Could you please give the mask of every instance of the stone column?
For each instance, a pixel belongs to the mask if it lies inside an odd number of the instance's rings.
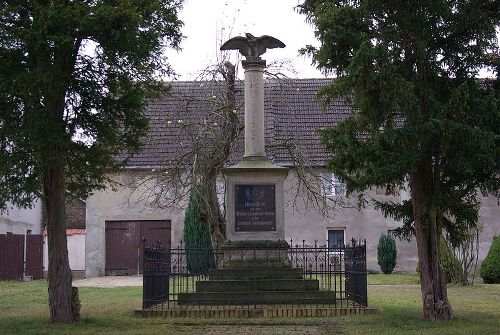
[[[263,73],[266,63],[264,60],[241,61],[241,62],[245,72],[245,152],[243,156],[245,160],[251,160],[266,159],[265,148],[264,109],[264,84]]]
[[[224,169],[226,184],[227,208],[227,221],[226,238],[231,241],[246,241],[251,244],[257,241],[284,241],[284,181],[287,175],[287,169],[276,165],[267,159],[265,151],[264,104],[264,85],[263,72],[266,65],[265,60],[260,59],[242,60],[242,65],[245,71],[245,152],[242,161],[235,165]]]

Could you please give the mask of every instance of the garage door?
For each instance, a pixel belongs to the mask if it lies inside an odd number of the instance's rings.
[[[142,272],[142,260],[143,254],[142,241],[144,238],[150,243],[155,243],[159,240],[163,247],[170,247],[170,235],[171,223],[169,219],[164,221],[106,221],[106,233],[105,237],[106,249],[106,260],[105,275],[135,275]]]

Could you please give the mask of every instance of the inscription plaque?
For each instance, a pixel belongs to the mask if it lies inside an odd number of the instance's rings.
[[[276,215],[275,192],[275,185],[235,185],[235,232],[276,231]]]

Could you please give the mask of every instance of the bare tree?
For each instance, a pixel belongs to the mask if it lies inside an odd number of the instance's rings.
[[[166,122],[177,132],[180,143],[175,144],[177,151],[174,158],[165,162],[161,168],[157,167],[143,173],[133,188],[134,201],[140,201],[157,208],[183,210],[190,191],[194,185],[201,191],[203,202],[202,219],[209,225],[212,239],[216,241],[224,241],[226,234],[224,189],[222,179],[222,168],[233,163],[237,156],[236,147],[241,138],[243,126],[242,117],[242,85],[236,85],[236,68],[224,57],[219,56],[219,63],[204,70],[196,82],[197,87],[202,88],[203,94],[196,92],[174,92],[173,98],[179,100],[176,115]],[[300,146],[294,136],[281,140],[270,140],[265,144],[271,152],[278,150],[286,152],[294,177],[290,206],[297,211],[306,211],[313,209],[325,217],[334,215],[336,206],[345,206],[343,199],[326,197],[323,191],[324,184],[328,181],[308,159],[307,149]],[[277,82],[279,94],[286,94],[293,82],[286,78],[286,73],[291,72],[288,61],[270,63],[265,74]],[[193,113],[193,105],[204,106],[202,111],[196,110],[196,117],[188,120],[185,116]],[[293,134],[293,129],[288,129],[287,133]]]
[[[177,118],[166,122],[171,126],[175,123],[181,143],[176,143],[177,152],[174,158],[164,163],[163,167],[153,169],[144,173],[139,177],[139,181],[133,188],[133,193],[138,194],[138,200],[142,201],[161,209],[181,209],[192,187],[196,185],[202,194],[203,204],[202,219],[209,225],[212,238],[219,241],[225,239],[224,205],[219,202],[221,191],[217,187],[217,182],[221,175],[222,168],[229,160],[237,140],[240,129],[239,110],[241,106],[236,106],[236,93],[235,86],[236,68],[230,62],[226,61],[203,71],[198,82],[201,87],[206,85],[205,90],[211,96],[201,96],[184,92],[178,97],[182,106],[179,110]],[[182,115],[188,114],[192,103],[200,100],[207,110],[195,112],[200,117],[192,120],[185,120]]]
[[[477,269],[478,258],[479,252],[479,237],[483,227],[482,223],[476,226],[470,227],[467,231],[462,239],[458,245],[452,245],[454,254],[456,258],[460,261],[462,273],[461,280],[462,278],[462,285],[472,285],[474,282],[475,276]]]

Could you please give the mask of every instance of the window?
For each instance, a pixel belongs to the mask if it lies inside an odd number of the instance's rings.
[[[341,179],[333,174],[334,173],[321,173],[322,189],[322,191],[323,195],[328,196],[344,196],[345,194],[345,185]]]
[[[339,248],[344,246],[344,229],[328,229],[328,248],[330,249],[335,248]]]

